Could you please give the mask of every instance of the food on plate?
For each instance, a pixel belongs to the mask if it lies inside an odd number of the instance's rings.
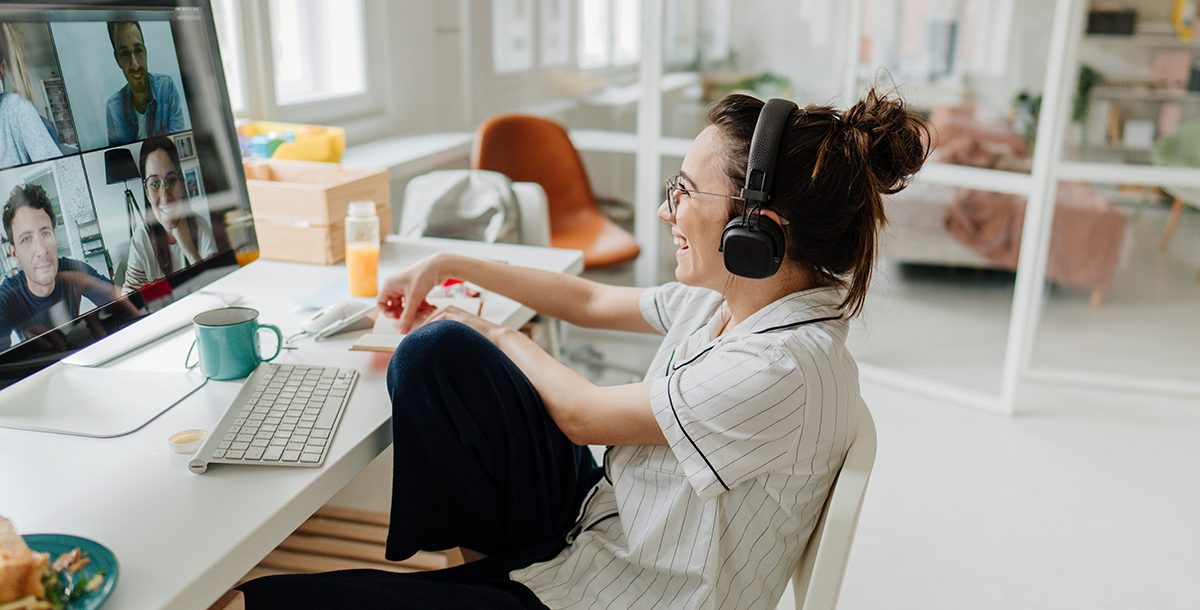
[[[45,596],[43,577],[49,567],[49,554],[33,552],[26,544],[23,538],[18,534],[10,521],[0,516],[0,605],[31,596],[38,600]]]
[[[105,576],[102,570],[89,575],[81,571],[92,561],[81,549],[75,548],[60,555],[51,563],[49,554],[31,550],[9,520],[0,516],[0,610],[64,610],[73,602],[97,590],[103,585]]]

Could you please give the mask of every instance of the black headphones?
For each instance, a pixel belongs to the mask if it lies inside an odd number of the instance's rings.
[[[774,98],[766,102],[757,120],[751,143],[745,184],[740,193],[743,203],[742,214],[730,221],[724,229],[719,250],[724,254],[724,262],[727,270],[738,276],[754,279],[768,278],[777,272],[783,260],[786,244],[782,227],[772,219],[761,214],[761,208],[769,199],[776,158],[782,135],[791,113],[799,107],[790,100]]]

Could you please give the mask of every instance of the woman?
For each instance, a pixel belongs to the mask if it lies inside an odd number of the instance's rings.
[[[745,190],[748,150],[763,103],[747,96],[729,96],[710,109],[708,127],[693,141],[658,213],[675,236],[678,282],[647,289],[603,285],[574,277],[438,253],[385,282],[380,303],[405,329],[422,322],[395,353],[387,376],[393,409],[395,459],[388,559],[401,560],[417,551],[459,547],[478,560],[450,570],[400,575],[366,570],[258,579],[242,585],[249,609],[303,607],[412,608],[468,607],[773,608],[779,600],[852,439],[859,396],[856,367],[845,346],[849,318],[861,311],[874,262],[877,231],[884,220],[881,195],[899,191],[927,158],[928,127],[896,101],[872,93],[848,110],[772,105],[784,118],[773,182],[758,189],[770,194],[759,219],[743,198],[757,197],[757,181]],[[523,336],[458,310],[431,312],[423,297],[445,276],[462,278],[580,326],[666,334],[643,383],[597,388]],[[785,247],[779,269],[745,271],[744,261],[726,260],[732,241],[722,239],[728,224],[743,217],[767,227],[766,217],[778,225]],[[587,445],[609,445],[602,468],[594,467]]]
[[[0,80],[4,85],[4,93],[0,94],[0,169],[58,157],[63,155],[51,135],[47,125],[29,100],[30,84],[24,68],[16,31],[11,24],[0,24]]]
[[[179,156],[175,144],[169,137],[157,136],[143,141],[140,154],[140,167],[145,193],[145,223],[133,234],[122,290],[127,293],[216,254],[216,246],[211,226],[208,221],[193,212],[181,177]]]

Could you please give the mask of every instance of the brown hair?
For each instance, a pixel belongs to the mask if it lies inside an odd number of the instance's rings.
[[[906,109],[902,100],[872,91],[847,110],[811,105],[793,112],[781,140],[769,200],[765,207],[785,218],[786,257],[805,266],[817,285],[834,285],[848,290],[840,306],[852,316],[861,313],[875,260],[878,230],[886,222],[881,195],[897,193],[907,186],[910,177],[920,169],[930,152],[931,133],[928,122]],[[722,170],[735,192],[744,185],[750,142],[764,102],[746,95],[732,94],[715,103],[708,112],[708,123],[717,127],[726,144]],[[736,201],[730,217],[740,212],[741,204]]]

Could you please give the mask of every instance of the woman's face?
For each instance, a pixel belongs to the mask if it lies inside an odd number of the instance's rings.
[[[679,194],[673,218],[665,201],[658,209],[659,218],[670,224],[676,249],[675,254],[677,262],[675,276],[681,283],[722,291],[730,276],[724,265],[723,255],[719,250],[722,233],[730,218],[729,211],[732,202],[729,198],[715,195],[733,195],[729,181],[721,170],[722,164],[721,154],[723,142],[717,127],[708,126],[693,140],[685,156],[680,171],[680,185],[688,192]]]
[[[183,189],[182,178],[167,152],[160,149],[152,152],[146,157],[144,178],[147,197],[156,218],[160,224],[169,229],[173,227],[187,212],[187,201],[182,197]]]

